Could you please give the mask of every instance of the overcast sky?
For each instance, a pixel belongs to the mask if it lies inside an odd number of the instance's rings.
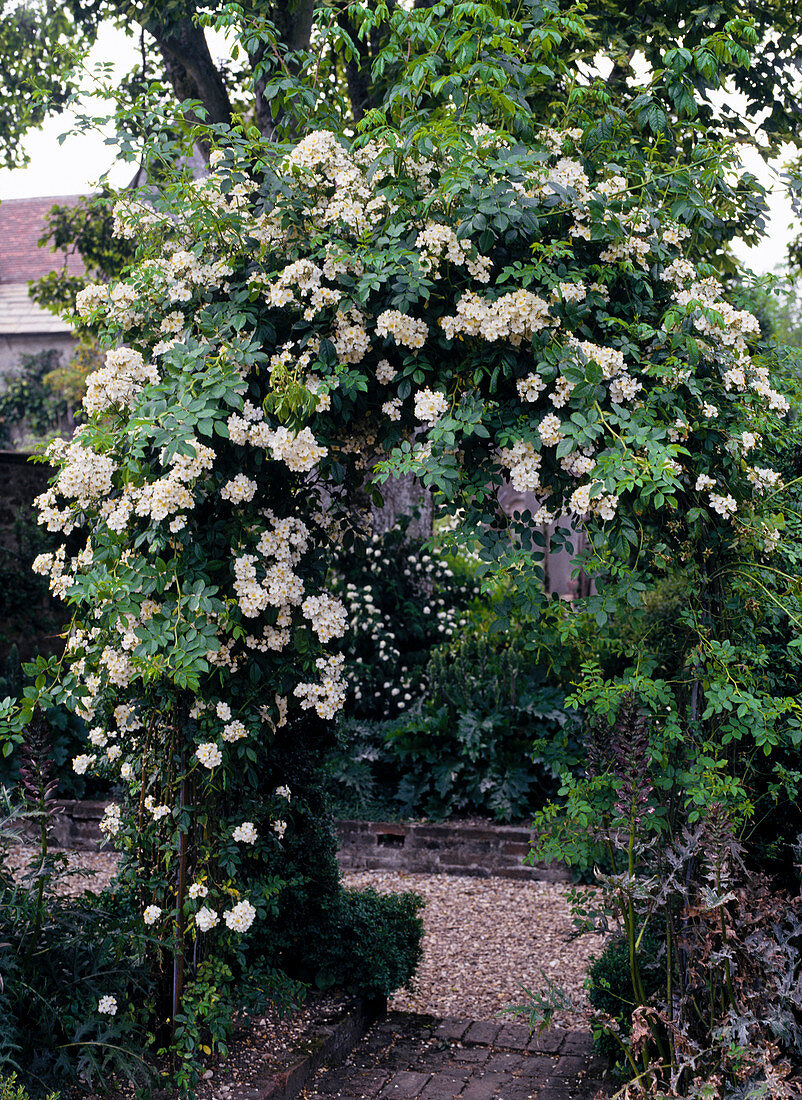
[[[102,174],[108,171],[111,186],[125,186],[134,175],[135,165],[116,161],[114,147],[104,145],[103,136],[96,133],[72,136],[60,146],[57,138],[73,125],[74,119],[65,114],[47,121],[41,129],[29,133],[23,141],[31,163],[24,169],[0,170],[0,199],[66,195],[91,191]],[[777,178],[777,168],[771,171],[753,150],[745,149],[743,162],[770,190],[770,222],[768,234],[757,247],[747,248],[739,242],[733,243],[737,255],[759,275],[785,266],[787,245],[802,229],[799,220],[794,217],[785,189]],[[104,25],[89,62],[113,60],[120,75],[133,66],[137,56],[136,41],[109,25]],[[222,36],[215,36],[211,47],[213,55],[226,52]],[[103,113],[103,104],[97,104],[97,113]]]

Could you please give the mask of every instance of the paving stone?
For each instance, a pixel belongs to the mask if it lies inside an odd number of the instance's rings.
[[[580,1073],[586,1069],[588,1059],[579,1055],[561,1055],[558,1060],[557,1065],[554,1072],[555,1076],[569,1079],[573,1079]]]
[[[541,1085],[545,1085],[552,1077],[558,1061],[556,1057],[540,1056],[530,1056],[521,1068],[519,1076]]]
[[[487,1021],[477,1021],[472,1023],[464,1037],[465,1042],[481,1045],[492,1045],[501,1030],[501,1025]]]
[[[446,1017],[442,1022],[435,1032],[436,1037],[454,1041],[461,1040],[472,1023],[471,1020],[452,1017]]]
[[[418,1070],[425,1070],[437,1073],[444,1071],[450,1072],[461,1069],[455,1063],[454,1059],[455,1051],[450,1045],[444,1049],[432,1049],[424,1051],[418,1064]]]
[[[357,1077],[352,1066],[344,1065],[336,1069],[329,1070],[316,1085],[319,1090],[329,1095],[335,1095],[341,1092],[349,1093],[353,1082]]]
[[[466,1075],[456,1075],[448,1073],[440,1073],[433,1076],[420,1094],[420,1100],[452,1100],[460,1094],[467,1080]]]
[[[583,1032],[573,1031],[566,1034],[560,1053],[568,1055],[583,1054],[590,1054],[592,1047],[592,1038],[590,1034]]]
[[[491,1097],[498,1095],[503,1096],[503,1088],[509,1081],[508,1075],[504,1073],[487,1073],[482,1075],[477,1074],[471,1078],[461,1094],[460,1100],[487,1100]]]
[[[526,1048],[533,1053],[538,1053],[555,1054],[560,1050],[565,1037],[565,1033],[554,1029],[548,1029],[537,1035],[533,1035]]]
[[[430,1079],[432,1074],[403,1070],[395,1073],[382,1090],[382,1095],[391,1098],[397,1098],[397,1100],[410,1100],[418,1095]]]
[[[525,1050],[531,1038],[531,1033],[528,1027],[520,1025],[507,1024],[503,1025],[495,1041],[495,1045],[514,1050]]]
[[[513,1074],[521,1070],[523,1065],[529,1060],[521,1055],[506,1051],[493,1051],[490,1056],[484,1067],[486,1072],[503,1072],[509,1074]]]
[[[552,1028],[530,1039],[528,1029],[517,1025],[502,1025],[489,1021],[469,1021],[453,1018],[436,1021],[395,1013],[373,1029],[351,1054],[347,1063],[337,1069],[321,1070],[311,1082],[302,1100],[594,1100],[600,1085],[600,1060],[592,1055],[588,1037],[579,1032],[563,1032]]]
[[[487,1061],[490,1052],[486,1049],[462,1049],[456,1051],[454,1055],[456,1061],[483,1064]]]
[[[384,1064],[387,1068],[399,1070],[408,1069],[417,1065],[425,1056],[425,1047],[423,1043],[415,1042],[399,1041],[388,1049],[385,1058]]]
[[[520,1078],[510,1078],[503,1088],[501,1092],[499,1100],[530,1100],[530,1098],[537,1096],[539,1087],[537,1084],[526,1079]]]
[[[355,1080],[355,1087],[354,1092],[357,1097],[373,1100],[382,1090],[388,1079],[389,1075],[385,1072],[377,1070],[367,1070],[359,1074]]]

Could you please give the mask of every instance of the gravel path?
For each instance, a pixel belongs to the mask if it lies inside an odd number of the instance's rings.
[[[583,987],[589,958],[601,951],[605,937],[594,935],[573,939],[566,885],[541,882],[521,882],[504,878],[474,878],[446,875],[368,871],[345,874],[347,884],[361,887],[372,886],[380,892],[412,890],[424,897],[424,957],[411,991],[401,989],[389,1002],[393,1010],[485,1020],[514,1017],[503,1009],[525,999],[521,987],[544,991],[549,980],[564,989],[575,1003],[572,1011],[558,1011],[553,1018],[556,1026],[579,1029],[588,1023],[588,1006]]]
[[[412,890],[424,898],[424,957],[411,991],[401,989],[391,1000],[392,1010],[483,1020],[514,1017],[504,1009],[525,999],[521,986],[543,991],[550,980],[565,990],[574,1001],[571,1011],[559,1010],[552,1021],[559,1027],[580,1028],[588,1023],[588,1007],[583,988],[589,958],[603,948],[603,937],[594,935],[573,939],[565,885],[490,877],[485,879],[437,874],[366,871],[343,874],[345,884],[362,888],[371,886],[381,892]],[[117,864],[114,853],[67,852],[70,870],[91,873],[71,876],[62,882],[59,893],[76,894],[87,889],[98,892],[112,879]],[[5,863],[20,871],[35,854],[34,849],[18,847],[7,854]]]

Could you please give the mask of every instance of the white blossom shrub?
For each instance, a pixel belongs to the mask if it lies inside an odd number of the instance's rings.
[[[582,519],[614,582],[628,583],[649,517],[700,523],[721,543],[751,542],[769,554],[779,537],[762,506],[778,477],[752,459],[765,418],[782,417],[788,405],[750,349],[758,322],[730,305],[712,270],[694,262],[687,225],[665,205],[663,180],[645,175],[637,157],[608,164],[576,130],[543,132],[531,146],[483,128],[452,133],[435,145],[423,127],[413,139],[393,130],[350,142],[316,130],[288,149],[251,146],[230,134],[205,179],[179,182],[150,205],[122,200],[117,210],[118,232],[139,242],[139,260],[119,283],[83,290],[77,308],[99,327],[107,352],[104,366],[87,380],[87,424],[47,454],[59,471],[39,503],[41,523],[65,536],[65,548],[37,559],[36,568],[75,611],[63,660],[41,664],[36,691],[67,704],[97,731],[73,767],[117,778],[125,793],[122,805],[108,807],[104,828],[126,854],[125,879],[157,944],[166,989],[177,958],[188,972],[205,956],[265,951],[284,884],[322,831],[302,832],[315,815],[300,796],[346,695],[341,641],[355,612],[325,587],[333,547],[364,522],[353,502],[391,469],[417,473],[478,537],[486,561],[533,557],[536,525],[569,513]],[[535,514],[508,521],[497,513],[496,490],[503,478],[539,499]],[[316,887],[331,892],[336,877],[329,862]],[[600,579],[599,622],[606,615]]]

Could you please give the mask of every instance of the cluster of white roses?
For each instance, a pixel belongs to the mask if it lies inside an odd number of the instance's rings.
[[[145,384],[150,383],[156,384],[159,380],[159,373],[155,366],[145,364],[141,353],[131,348],[121,347],[110,350],[106,355],[104,367],[90,374],[86,382],[86,393],[83,399],[84,408],[90,414],[100,412],[115,406],[131,408],[136,396]]]

